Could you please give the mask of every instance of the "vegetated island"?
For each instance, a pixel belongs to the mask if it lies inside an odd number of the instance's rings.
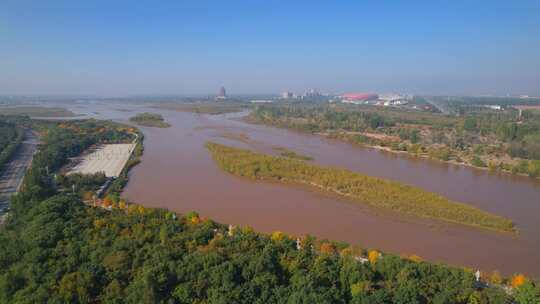
[[[0,109],[0,115],[21,115],[33,117],[69,117],[80,116],[73,112],[64,108],[54,107],[29,106],[20,106],[12,107],[14,106],[3,107],[3,105]]]
[[[134,116],[129,119],[130,121],[142,126],[151,127],[166,128],[171,127],[169,123],[165,122],[163,116],[159,114],[144,112],[146,113],[140,113]]]
[[[126,183],[117,178],[109,187],[99,203],[92,196],[106,178],[101,174],[60,176],[58,170],[92,144],[131,141],[136,130],[112,122],[88,121],[31,121],[31,128],[38,133],[44,145],[38,150],[26,175],[20,192],[13,197],[10,215],[0,231],[0,303],[245,303],[457,303],[493,303],[536,303],[540,297],[535,290],[540,283],[519,274],[507,278],[496,272],[483,274],[478,283],[471,269],[426,262],[416,255],[400,256],[338,242],[317,239],[310,236],[295,237],[275,230],[271,235],[256,232],[249,227],[226,226],[200,216],[195,212],[180,214],[163,209],[147,208],[125,200],[119,195]],[[137,160],[142,152],[142,134],[138,133],[139,143],[133,161]],[[128,163],[122,175],[127,176]]]
[[[239,103],[227,102],[202,102],[198,103],[161,103],[151,106],[155,108],[178,111],[183,112],[190,112],[200,114],[216,115],[221,114],[240,112],[246,109],[248,106],[244,104]]]
[[[318,166],[299,160],[272,156],[210,142],[206,146],[215,160],[222,169],[228,173],[253,179],[264,179],[295,183],[307,184],[375,207],[379,207],[410,215],[441,220],[454,223],[504,232],[517,232],[511,220],[489,213],[468,205],[452,201],[438,194],[430,192],[411,186],[342,169]]]

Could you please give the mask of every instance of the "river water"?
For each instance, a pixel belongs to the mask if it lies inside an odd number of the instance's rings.
[[[399,254],[416,254],[427,260],[465,266],[486,271],[498,270],[505,274],[520,272],[540,277],[540,181],[503,174],[492,174],[484,171],[426,160],[422,160],[354,145],[313,135],[303,134],[287,130],[245,123],[237,119],[244,114],[206,115],[160,110],[130,105],[94,104],[68,105],[72,111],[94,117],[112,119],[124,122],[137,112],[150,111],[162,114],[173,127],[164,129],[140,127],[145,135],[145,149],[141,164],[132,169],[129,182],[124,194],[128,199],[150,207],[163,207],[179,212],[196,211],[219,222],[251,226],[259,231],[270,232],[278,230],[295,235],[308,234]],[[357,172],[398,181],[416,186],[512,219],[520,231],[518,235],[504,234],[430,220],[413,218],[373,209],[333,196],[302,187],[246,180],[224,173],[217,167],[204,145],[208,140],[273,154],[275,146],[285,147],[299,153],[312,156],[317,164],[346,168]]]

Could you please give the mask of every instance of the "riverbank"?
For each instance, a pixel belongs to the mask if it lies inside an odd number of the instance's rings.
[[[341,140],[352,144],[396,154],[406,155],[414,158],[434,160],[443,163],[477,169],[493,173],[501,173],[511,175],[528,177],[534,179],[540,180],[540,160],[513,159],[508,157],[490,158],[479,157],[476,155],[472,156],[450,150],[442,146],[425,147],[405,141],[400,144],[399,137],[376,133],[340,131],[313,132],[302,128],[297,125],[292,125],[263,121],[250,115],[241,118],[242,121],[247,123],[272,126],[324,137],[334,139]]]
[[[506,159],[506,162],[501,158],[496,161],[500,164],[496,165],[493,161],[487,163],[479,158],[475,162],[482,164],[481,166],[473,164],[474,160],[470,162],[466,162],[463,158],[458,155],[456,157],[445,160],[439,157],[435,157],[426,152],[417,151],[413,152],[406,150],[400,150],[388,145],[383,146],[378,144],[370,144],[367,142],[359,142],[356,140],[354,135],[347,134],[347,132],[340,133],[338,132],[331,133],[320,132],[318,133],[312,133],[315,135],[346,141],[346,142],[364,147],[375,149],[391,153],[406,155],[414,158],[431,160],[447,164],[466,167],[493,173],[499,173],[511,175],[520,176],[536,179],[540,179],[540,175],[536,176],[530,174],[517,172],[504,168],[513,168],[519,165],[519,161],[523,161],[530,162],[526,160],[510,160]],[[511,161],[513,164],[509,165]]]
[[[371,145],[363,143],[359,143],[353,140],[348,140],[333,136],[328,133],[313,133],[313,135],[320,136],[332,139],[342,140],[349,143],[363,147],[373,149],[390,153],[398,155],[405,155],[413,158],[434,161],[445,164],[449,164],[462,167],[474,169],[496,174],[505,174],[511,176],[518,176],[530,178],[534,178],[527,174],[523,173],[516,173],[509,170],[504,170],[499,168],[495,169],[490,168],[487,166],[478,166],[468,163],[462,161],[460,162],[453,159],[447,160],[443,160],[436,158],[432,157],[427,153],[413,153],[406,151],[395,150],[390,147],[386,146],[376,145]],[[535,178],[540,180],[540,176]]]

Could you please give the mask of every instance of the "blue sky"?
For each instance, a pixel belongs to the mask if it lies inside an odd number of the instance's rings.
[[[178,94],[198,94],[215,93],[222,84],[232,93],[275,93],[285,90],[300,91],[313,87],[332,92],[355,91],[398,92],[428,94],[519,94],[540,95],[540,1],[234,1],[47,1],[1,0],[0,5],[0,94],[95,94],[99,95]]]

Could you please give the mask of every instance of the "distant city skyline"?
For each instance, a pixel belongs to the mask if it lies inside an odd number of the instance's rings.
[[[0,3],[0,95],[91,95],[104,96],[163,95],[215,95],[223,85],[228,95],[247,94],[279,94],[285,91],[300,93],[315,87],[322,92],[394,92],[433,95],[523,95],[540,96],[540,38],[540,1],[452,1],[437,3],[430,1],[391,2],[323,1],[174,1],[169,2],[77,1],[6,1]]]

